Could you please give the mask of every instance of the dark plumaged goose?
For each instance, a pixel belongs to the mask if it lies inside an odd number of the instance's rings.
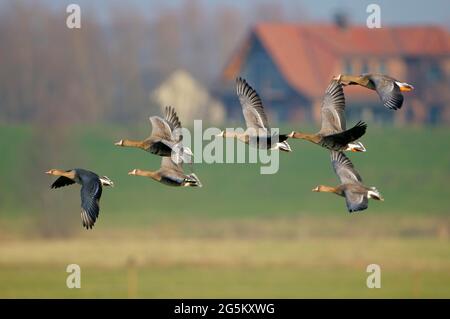
[[[81,217],[83,226],[87,229],[91,229],[94,225],[99,215],[99,203],[102,193],[102,186],[114,186],[114,184],[107,176],[99,176],[95,173],[84,169],[77,168],[69,170],[51,169],[45,173],[54,176],[59,176],[51,186],[51,188],[58,188],[77,183],[81,185]]]
[[[161,161],[161,166],[159,170],[155,171],[149,171],[138,169],[134,169],[127,174],[147,177],[169,186],[199,187],[203,187],[201,183],[197,176],[193,173],[189,174],[185,174],[182,167],[182,161],[178,164],[173,161],[171,157],[163,157]]]
[[[310,134],[298,132],[294,132],[292,138],[303,139],[319,145],[328,149],[338,151],[346,151],[363,152],[367,151],[361,142],[355,141],[364,135],[367,127],[366,123],[360,122],[350,129],[346,130],[345,107],[345,99],[342,86],[337,80],[332,80],[326,90],[321,107],[321,130],[315,134]]]
[[[321,185],[318,186],[313,189],[314,192],[330,192],[345,197],[348,211],[351,212],[361,211],[368,208],[368,199],[370,198],[383,201],[384,200],[378,190],[374,187],[367,187],[362,184],[362,178],[355,169],[351,161],[341,152],[331,151],[331,160],[333,168],[340,181],[340,185],[336,187]]]
[[[390,109],[397,110],[401,108],[403,103],[404,98],[402,92],[407,92],[411,91],[415,88],[407,83],[399,81],[389,76],[381,74],[363,74],[361,75],[340,75],[334,78],[339,81],[344,85],[359,85],[376,91],[385,107]]]
[[[152,126],[152,131],[150,137],[141,141],[137,141],[126,139],[122,139],[114,144],[114,145],[125,147],[132,147],[139,148],[156,155],[163,156],[172,156],[172,151],[185,162],[190,162],[190,159],[193,154],[189,148],[182,145],[181,123],[173,107],[169,106],[165,108],[165,117],[153,116],[149,118]]]
[[[228,138],[236,138],[245,143],[260,148],[276,150],[277,149],[287,152],[291,152],[291,149],[289,145],[286,141],[292,134],[271,134],[267,116],[265,113],[263,104],[258,94],[244,79],[240,77],[236,79],[236,90],[242,109],[247,128],[245,132],[241,133],[237,132],[222,131],[218,136]]]

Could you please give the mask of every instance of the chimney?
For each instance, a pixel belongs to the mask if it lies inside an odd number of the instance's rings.
[[[334,23],[339,29],[344,30],[348,27],[349,23],[349,17],[347,13],[341,10],[337,11],[336,11],[333,16]]]

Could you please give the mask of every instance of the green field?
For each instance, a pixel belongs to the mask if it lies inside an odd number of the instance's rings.
[[[56,143],[51,139],[40,139],[30,126],[0,126],[2,156],[0,170],[0,297],[321,297],[450,297],[450,198],[448,192],[450,173],[450,128],[399,128],[369,127],[367,135],[362,140],[368,150],[366,154],[349,154],[366,183],[379,189],[385,198],[385,202],[371,202],[368,211],[348,215],[343,199],[333,195],[312,193],[310,189],[319,184],[334,184],[338,182],[332,170],[327,151],[302,141],[292,141],[293,154],[280,154],[280,171],[274,175],[260,175],[257,164],[196,164],[195,171],[205,186],[200,189],[181,189],[169,188],[148,179],[126,175],[131,168],[157,169],[160,159],[139,150],[114,147],[113,142],[123,137],[138,138],[149,133],[146,123],[133,129],[107,126],[70,128],[63,143]],[[64,168],[85,167],[113,179],[117,187],[105,190],[101,202],[101,215],[93,231],[82,230],[79,218],[79,190],[77,186],[54,190],[48,189],[53,179],[42,173],[52,167]],[[65,266],[76,262],[82,267],[82,289],[67,290]],[[368,289],[365,284],[367,264],[378,263],[382,269],[382,289]],[[50,157],[49,150],[56,150]]]

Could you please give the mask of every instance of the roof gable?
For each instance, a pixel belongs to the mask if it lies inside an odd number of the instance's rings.
[[[343,30],[335,25],[308,25],[273,23],[264,23],[256,26],[252,32],[261,42],[287,82],[295,89],[310,97],[322,96],[324,87],[333,75],[331,74],[340,60],[348,56],[446,56],[450,55],[450,34],[444,29],[433,26],[393,27],[385,27],[378,29],[370,29],[365,26],[351,26]],[[224,76],[229,79],[237,75],[248,51],[249,41],[247,40],[230,62],[224,72]]]

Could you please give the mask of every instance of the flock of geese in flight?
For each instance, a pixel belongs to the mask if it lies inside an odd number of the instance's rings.
[[[320,185],[311,190],[315,192],[328,192],[344,197],[349,212],[365,210],[368,206],[368,199],[384,201],[379,191],[374,187],[368,187],[363,184],[361,177],[343,151],[366,152],[365,146],[357,140],[366,133],[367,124],[360,121],[350,129],[346,129],[344,85],[359,85],[376,91],[385,107],[394,110],[401,109],[403,102],[402,92],[411,91],[414,87],[386,75],[376,74],[364,74],[362,75],[340,75],[333,78],[325,92],[321,108],[321,129],[315,134],[294,131],[288,134],[272,134],[262,102],[257,92],[242,78],[236,79],[236,90],[242,109],[247,128],[243,133],[223,131],[218,135],[224,138],[234,138],[258,148],[291,152],[287,139],[301,139],[311,142],[329,150],[331,155],[331,164],[341,183],[337,186]],[[123,139],[114,144],[118,146],[138,148],[162,157],[160,168],[155,171],[133,169],[128,174],[150,178],[165,185],[173,186],[202,187],[199,179],[194,173],[186,174],[183,169],[183,163],[189,163],[193,155],[190,149],[182,145],[181,123],[173,107],[166,107],[164,118],[157,116],[150,117],[152,128],[151,136],[143,140],[135,140]],[[99,216],[99,203],[103,186],[115,186],[109,178],[84,169],[76,168],[71,170],[51,169],[46,174],[58,176],[50,188],[58,188],[76,183],[81,184],[81,217],[83,226],[88,229],[92,228]]]

